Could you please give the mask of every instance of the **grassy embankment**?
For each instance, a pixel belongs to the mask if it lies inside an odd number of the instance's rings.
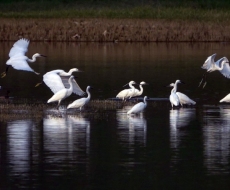
[[[152,0],[133,1],[121,0],[111,1],[107,0],[95,1],[91,0],[65,1],[58,0],[44,1],[26,1],[18,2],[14,0],[9,0],[0,4],[0,40],[16,40],[21,37],[24,37],[34,41],[92,41],[122,41],[129,42],[142,41],[146,42],[157,41],[187,41],[191,42],[198,41],[230,41],[230,2],[225,0],[220,1],[208,0],[199,1],[195,0],[191,1],[179,0],[172,1],[168,0]]]

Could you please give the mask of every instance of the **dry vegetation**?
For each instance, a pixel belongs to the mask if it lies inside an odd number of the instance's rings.
[[[74,109],[66,110],[67,105],[61,105],[58,112],[56,108],[56,104],[47,104],[39,101],[35,102],[27,99],[19,99],[6,104],[5,100],[0,102],[0,121],[9,121],[17,119],[23,119],[30,118],[36,120],[40,120],[46,117],[61,117],[72,116],[76,117],[80,115],[82,116],[86,116],[91,119],[105,119],[109,117],[115,117],[116,111],[118,109],[122,109],[127,106],[133,106],[138,101],[134,100],[125,102],[112,100],[93,100],[88,103],[82,110],[82,112],[79,111],[79,109]],[[165,102],[153,101],[148,101],[148,107],[154,107],[152,108],[158,107],[163,104],[165,105]]]
[[[230,34],[229,32],[230,26],[224,22],[185,21],[177,21],[145,19],[22,19],[2,18],[0,21],[0,41],[14,41],[20,38],[27,38],[33,41],[57,41],[88,42],[168,42],[172,41],[177,42],[199,42],[230,41]]]

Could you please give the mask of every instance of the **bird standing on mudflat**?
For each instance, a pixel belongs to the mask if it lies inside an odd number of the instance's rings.
[[[142,112],[144,112],[142,111],[146,108],[147,104],[147,100],[146,102],[147,98],[147,96],[145,96],[143,100],[143,102],[140,102],[134,105],[127,113],[128,115],[133,114],[138,114]]]
[[[69,80],[68,81],[68,82],[70,86],[69,88],[64,88],[55,93],[47,102],[48,103],[55,102],[57,101],[58,103],[57,108],[58,110],[61,102],[61,101],[68,97],[72,94],[73,90],[73,82],[74,76],[70,76]]]
[[[91,95],[89,91],[91,88],[90,86],[87,86],[86,91],[88,95],[86,98],[81,98],[76,100],[67,106],[67,109],[74,108],[80,108],[80,112],[83,106],[84,106],[90,101]]]
[[[191,99],[186,95],[180,92],[176,92],[177,97],[178,95],[180,105],[183,107],[183,105],[194,105],[197,103]],[[168,86],[170,87],[174,87],[175,85],[176,84],[172,83]]]
[[[135,91],[135,87],[133,85],[137,83],[135,81],[131,81],[128,83],[130,88],[131,89],[125,89],[119,92],[116,97],[117,98],[124,100],[125,100],[132,97]],[[123,87],[127,85],[127,84],[125,85]]]

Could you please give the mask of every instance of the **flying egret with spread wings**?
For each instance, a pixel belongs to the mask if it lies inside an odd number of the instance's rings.
[[[87,97],[78,99],[73,102],[67,106],[67,109],[74,108],[80,108],[80,112],[82,108],[82,107],[88,103],[90,101],[91,95],[89,91],[91,88],[90,86],[87,86],[86,91],[88,95]]]
[[[178,95],[180,105],[183,107],[183,105],[194,105],[197,103],[191,99],[186,95],[180,92],[176,92],[177,97]],[[172,83],[168,86],[170,87],[174,87],[175,85],[176,84]]]
[[[216,56],[216,53],[212,55],[207,58],[205,62],[201,68],[204,69],[206,69],[209,73],[215,71],[219,71],[224,77],[229,78],[230,78],[230,71],[229,60],[225,57],[220,58],[220,59],[215,62],[214,60]],[[203,89],[207,83],[206,79],[206,75],[207,73],[204,73],[204,74],[201,81],[200,82],[199,86],[201,85],[203,80],[204,80],[204,82]]]
[[[50,89],[54,94],[63,89],[71,87],[68,81],[69,77],[73,75],[71,74],[74,72],[78,72],[80,71],[76,68],[73,68],[68,71],[70,72],[66,72],[63,70],[59,69],[50,71],[43,75],[43,82],[36,84],[36,87],[43,83],[44,82]],[[79,86],[74,78],[72,79],[72,83],[73,93],[74,93],[80,96],[83,96],[85,93]]]
[[[9,53],[9,57],[10,57],[6,63],[6,70],[1,75],[2,78],[6,76],[9,68],[11,65],[14,69],[18,70],[22,70],[26,71],[33,72],[38,75],[40,74],[36,72],[28,65],[28,62],[35,62],[37,57],[47,57],[36,52],[32,57],[32,59],[30,59],[26,56],[25,55],[28,50],[29,42],[29,40],[23,38],[15,42]]]

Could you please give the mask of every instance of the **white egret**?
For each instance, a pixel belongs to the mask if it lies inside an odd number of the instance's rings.
[[[125,89],[118,93],[116,97],[117,98],[125,100],[128,98],[131,98],[135,91],[135,87],[133,85],[137,83],[135,81],[131,81],[128,83],[130,88],[131,89]],[[128,84],[125,85],[123,86],[127,86],[126,85]]]
[[[180,105],[183,107],[183,105],[194,105],[197,103],[191,99],[186,95],[180,92],[176,92],[177,97],[178,95]],[[172,83],[168,86],[173,87],[176,85],[173,83]]]
[[[72,77],[72,73],[74,72],[78,72],[79,71],[77,68],[73,68],[68,71],[70,72],[66,72],[63,70],[57,69],[59,70],[53,70],[43,75],[43,82],[37,84],[36,87],[42,83],[44,82],[51,90],[54,93],[56,93],[61,90],[67,88],[69,88],[69,85],[68,80],[71,75]],[[72,79],[73,83],[72,82],[73,89],[73,93],[78,94],[76,95],[82,96],[86,93],[80,88],[75,79]]]
[[[135,90],[133,95],[132,96],[132,97],[141,96],[143,92],[143,85],[148,85],[146,82],[142,81],[139,85],[140,90],[136,89]]]
[[[140,102],[134,105],[127,113],[128,115],[131,114],[139,114],[140,112],[144,112],[143,111],[146,107],[147,106],[147,102],[146,99],[147,101],[147,96],[145,96],[143,102]]]
[[[74,76],[71,76],[68,81],[68,82],[70,86],[69,88],[64,88],[55,93],[47,102],[47,103],[56,102],[56,101],[58,102],[57,109],[59,108],[61,101],[68,97],[72,94],[73,90],[73,82]]]
[[[230,94],[227,95],[222,99],[218,102],[230,102]]]
[[[205,69],[206,69],[208,73],[215,71],[219,71],[224,77],[229,78],[230,78],[230,71],[229,60],[225,57],[220,58],[220,59],[215,62],[214,59],[216,55],[217,54],[212,54],[214,55],[209,56],[206,60],[202,67],[200,68]],[[205,80],[203,87],[204,88],[207,82],[206,81],[206,72],[203,76],[203,77],[199,85],[199,86],[201,85],[203,80]]]
[[[180,80],[176,80],[176,81],[172,90],[171,89],[171,93],[169,99],[171,103],[172,109],[174,104],[174,106],[179,106],[180,100],[179,102],[179,98],[176,93],[177,89],[177,84],[182,82]]]
[[[9,53],[9,56],[10,58],[6,63],[7,66],[5,72],[4,71],[1,75],[2,78],[6,76],[7,73],[10,66],[17,70],[21,70],[33,72],[38,75],[40,74],[36,72],[28,65],[28,62],[35,62],[37,57],[47,57],[44,55],[42,55],[38,53],[35,53],[32,57],[32,59],[30,59],[26,56],[25,55],[28,50],[29,42],[29,40],[23,38],[15,42]]]
[[[87,86],[86,91],[88,95],[86,98],[81,98],[76,100],[67,106],[67,109],[74,108],[80,108],[80,112],[82,108],[82,107],[88,103],[90,101],[91,95],[89,91],[91,88],[90,86]]]

